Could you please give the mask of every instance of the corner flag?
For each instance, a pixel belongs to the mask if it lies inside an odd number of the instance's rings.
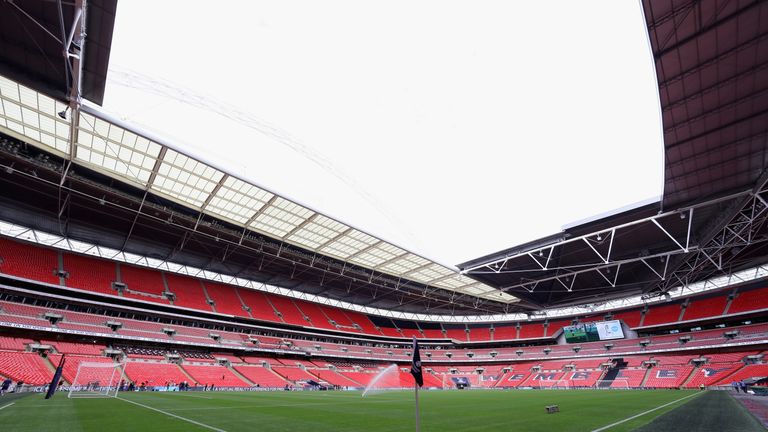
[[[50,399],[54,395],[57,388],[62,375],[66,356],[64,353],[61,358],[58,366],[55,372],[46,394],[45,399]]]
[[[410,372],[414,378],[416,382],[419,387],[423,386],[423,382],[422,367],[421,363],[419,350],[418,343],[415,337],[413,339],[413,353],[411,370]]]

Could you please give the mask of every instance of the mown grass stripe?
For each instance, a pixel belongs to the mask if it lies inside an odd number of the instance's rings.
[[[703,393],[695,393],[678,399],[643,412],[619,421],[597,429],[592,430],[591,432],[600,432],[609,429],[613,427],[635,419],[642,416],[666,407],[681,401],[698,395]]]
[[[225,430],[221,429],[202,423],[180,416],[149,406],[133,401],[119,397],[116,398],[118,399],[150,410],[161,413],[167,416],[171,417],[202,427],[218,432],[226,432]]]

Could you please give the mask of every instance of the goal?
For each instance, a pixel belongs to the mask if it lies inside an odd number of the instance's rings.
[[[75,377],[69,388],[68,398],[79,398],[88,397],[92,398],[105,397],[116,397],[124,380],[123,364],[115,363],[84,362],[79,364]]]
[[[553,384],[548,388],[555,389],[568,389],[572,388],[572,380],[563,378],[563,379],[558,380]]]
[[[595,389],[630,389],[629,384],[627,380],[621,379],[617,379],[613,380],[598,380],[595,384]]]

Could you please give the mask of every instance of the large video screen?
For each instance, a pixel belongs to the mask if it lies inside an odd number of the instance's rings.
[[[613,320],[613,321],[592,322],[588,323],[569,326],[563,328],[566,342],[570,343],[589,342],[604,340],[620,339],[625,337],[624,336],[620,321]]]

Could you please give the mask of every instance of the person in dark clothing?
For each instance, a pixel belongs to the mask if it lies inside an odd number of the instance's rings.
[[[10,387],[10,386],[12,382],[10,379],[5,379],[0,386],[0,395],[2,395],[6,393]]]

